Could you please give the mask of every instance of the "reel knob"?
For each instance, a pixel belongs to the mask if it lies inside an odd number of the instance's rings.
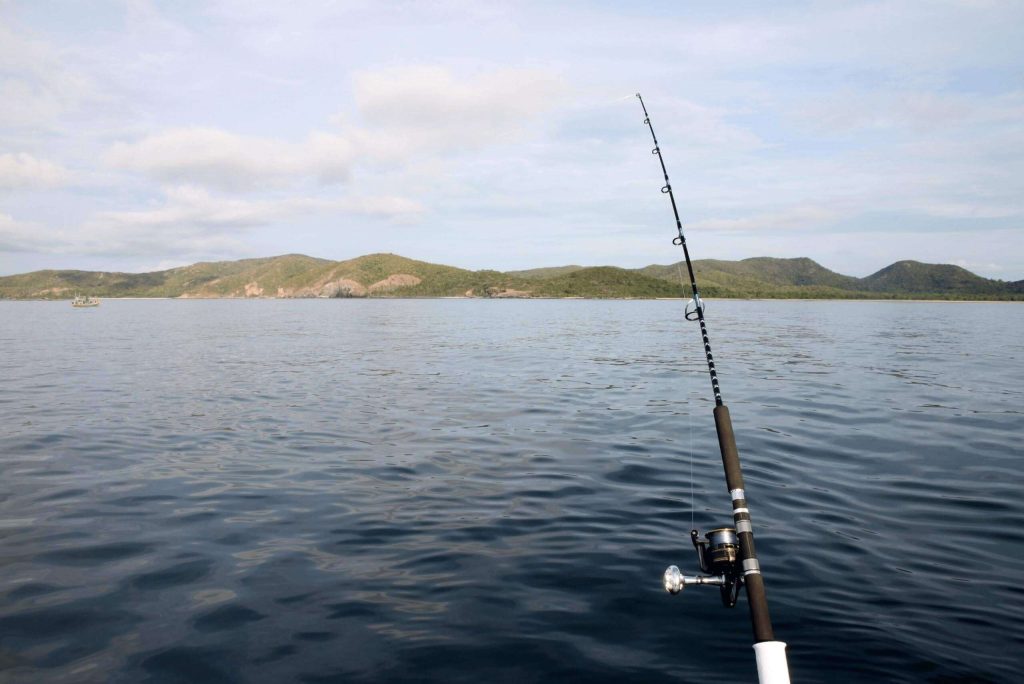
[[[666,591],[673,595],[680,593],[685,587],[685,577],[677,566],[671,565],[665,571],[663,575],[663,585]]]

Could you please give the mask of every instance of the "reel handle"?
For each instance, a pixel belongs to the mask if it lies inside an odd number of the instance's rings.
[[[671,565],[665,571],[663,575],[663,585],[667,592],[674,595],[680,593],[686,586],[695,585],[710,585],[723,587],[727,586],[727,580],[724,575],[712,576],[684,576],[677,566]]]

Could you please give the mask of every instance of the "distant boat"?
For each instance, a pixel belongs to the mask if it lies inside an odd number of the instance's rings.
[[[72,306],[77,308],[88,307],[97,307],[100,303],[100,299],[89,296],[76,295],[72,302]]]

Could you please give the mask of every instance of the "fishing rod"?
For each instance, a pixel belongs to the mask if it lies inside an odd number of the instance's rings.
[[[691,541],[697,553],[700,570],[707,574],[690,577],[683,575],[677,566],[671,565],[663,574],[663,585],[668,592],[674,595],[691,585],[718,586],[723,604],[730,608],[735,606],[741,589],[746,589],[754,640],[754,647],[760,684],[789,684],[790,680],[785,650],[786,644],[775,640],[771,623],[763,577],[755,548],[752,524],[729,409],[724,403],[706,326],[703,301],[700,296],[681,221],[662,153],[648,112],[641,96],[637,92],[654,145],[651,153],[658,157],[665,182],[660,192],[669,195],[678,233],[672,243],[682,247],[690,281],[692,296],[684,311],[685,319],[699,323],[706,359],[715,400],[714,417],[727,486],[732,502],[734,527],[724,527],[708,531],[701,540],[699,530],[690,530]]]

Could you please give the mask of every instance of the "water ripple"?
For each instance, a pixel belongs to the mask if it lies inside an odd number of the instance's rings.
[[[175,681],[750,681],[754,676],[746,609],[723,610],[715,591],[665,597],[658,578],[669,562],[694,570],[688,529],[717,527],[729,520],[699,334],[681,318],[680,302],[352,301],[110,301],[89,317],[58,303],[0,303],[5,346],[0,387],[0,677],[4,682]],[[789,642],[794,681],[890,682],[1013,681],[1022,647],[1024,548],[1020,427],[1024,330],[1015,306],[994,304],[962,306],[952,318],[943,304],[847,302],[719,302],[709,322],[726,399],[732,408],[778,637]]]

